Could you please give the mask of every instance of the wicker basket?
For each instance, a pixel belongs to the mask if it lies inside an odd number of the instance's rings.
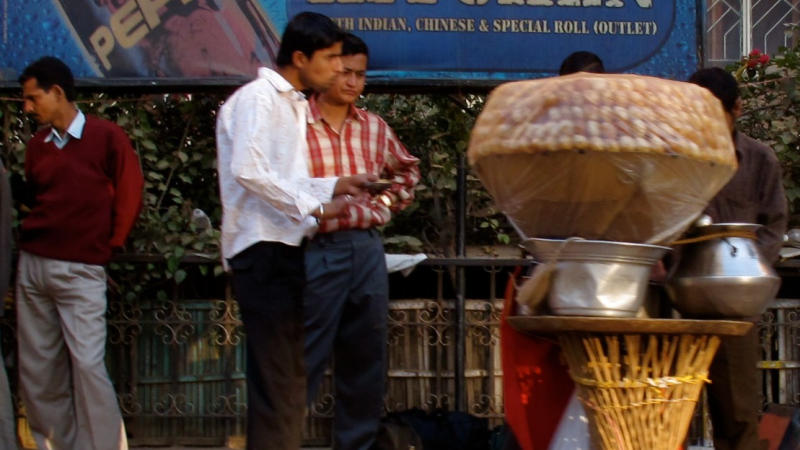
[[[675,450],[683,444],[693,413],[704,383],[708,382],[708,369],[719,344],[719,337],[706,335],[635,334],[623,335],[579,333],[563,333],[559,338],[580,398],[587,412],[592,440],[596,448],[614,450]]]

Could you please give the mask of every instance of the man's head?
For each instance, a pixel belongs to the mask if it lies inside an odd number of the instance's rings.
[[[296,80],[301,86],[294,86],[301,89],[325,90],[332,84],[336,75],[341,69],[341,42],[343,38],[343,33],[337,25],[329,18],[321,14],[310,12],[302,12],[291,19],[284,32],[276,61],[277,66],[281,69],[288,69],[296,74]]]
[[[739,95],[739,90],[737,81],[731,74],[720,68],[707,68],[699,70],[691,75],[688,81],[708,89],[720,100],[728,118],[731,129],[733,131],[736,118],[741,114],[741,101]]]
[[[76,94],[73,75],[69,67],[60,60],[54,57],[43,57],[26,67],[19,79],[23,91],[24,107],[25,113],[30,114],[41,124],[50,124],[55,120],[66,110],[74,110],[72,103],[75,99]]]
[[[353,104],[363,92],[366,81],[366,73],[368,62],[368,47],[360,38],[348,32],[344,38],[342,46],[342,62],[343,70],[338,75],[332,86],[323,93],[324,100],[329,103],[341,105],[346,105]]]
[[[602,60],[595,54],[587,51],[578,51],[571,54],[564,59],[559,70],[559,75],[564,75],[581,72],[606,73]]]

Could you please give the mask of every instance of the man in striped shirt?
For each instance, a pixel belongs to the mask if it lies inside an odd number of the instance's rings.
[[[317,234],[309,244],[306,253],[307,284],[304,292],[305,336],[305,356],[308,385],[308,400],[313,401],[329,358],[334,355],[335,402],[334,449],[369,449],[374,442],[382,409],[386,363],[388,296],[388,280],[381,237],[376,228],[386,224],[391,218],[392,211],[398,211],[411,203],[419,176],[418,159],[410,155],[383,119],[354,105],[365,87],[368,51],[363,41],[350,33],[344,39],[342,49],[343,70],[329,89],[310,99],[307,133],[309,165],[312,177],[333,177],[364,173],[378,175],[387,182],[375,186],[370,193],[353,198],[345,213],[334,219],[321,220]]]

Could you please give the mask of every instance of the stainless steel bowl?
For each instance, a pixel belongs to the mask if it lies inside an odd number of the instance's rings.
[[[675,308],[685,316],[690,317],[723,318],[727,317],[736,318],[750,317],[760,315],[775,296],[780,286],[780,279],[769,265],[763,259],[753,239],[746,237],[729,236],[716,238],[686,245],[681,253],[678,266],[670,277],[666,286]],[[689,236],[696,237],[741,232],[755,233],[760,226],[755,224],[722,223],[699,227]]]
[[[556,267],[548,297],[548,305],[554,314],[563,315],[574,315],[620,317],[632,317],[636,315],[644,300],[647,285],[652,266],[668,251],[668,247],[623,242],[588,240],[561,240],[532,238],[526,240],[521,244],[538,260],[544,262],[556,260]]]

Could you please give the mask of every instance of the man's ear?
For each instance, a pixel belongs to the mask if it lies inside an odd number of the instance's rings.
[[[303,52],[299,50],[295,50],[292,54],[292,63],[296,68],[300,69],[304,67],[308,63],[309,59]]]
[[[59,100],[63,100],[62,99],[66,101],[66,95],[64,89],[60,86],[56,84],[53,84],[49,89],[49,91],[53,93],[56,97]]]

